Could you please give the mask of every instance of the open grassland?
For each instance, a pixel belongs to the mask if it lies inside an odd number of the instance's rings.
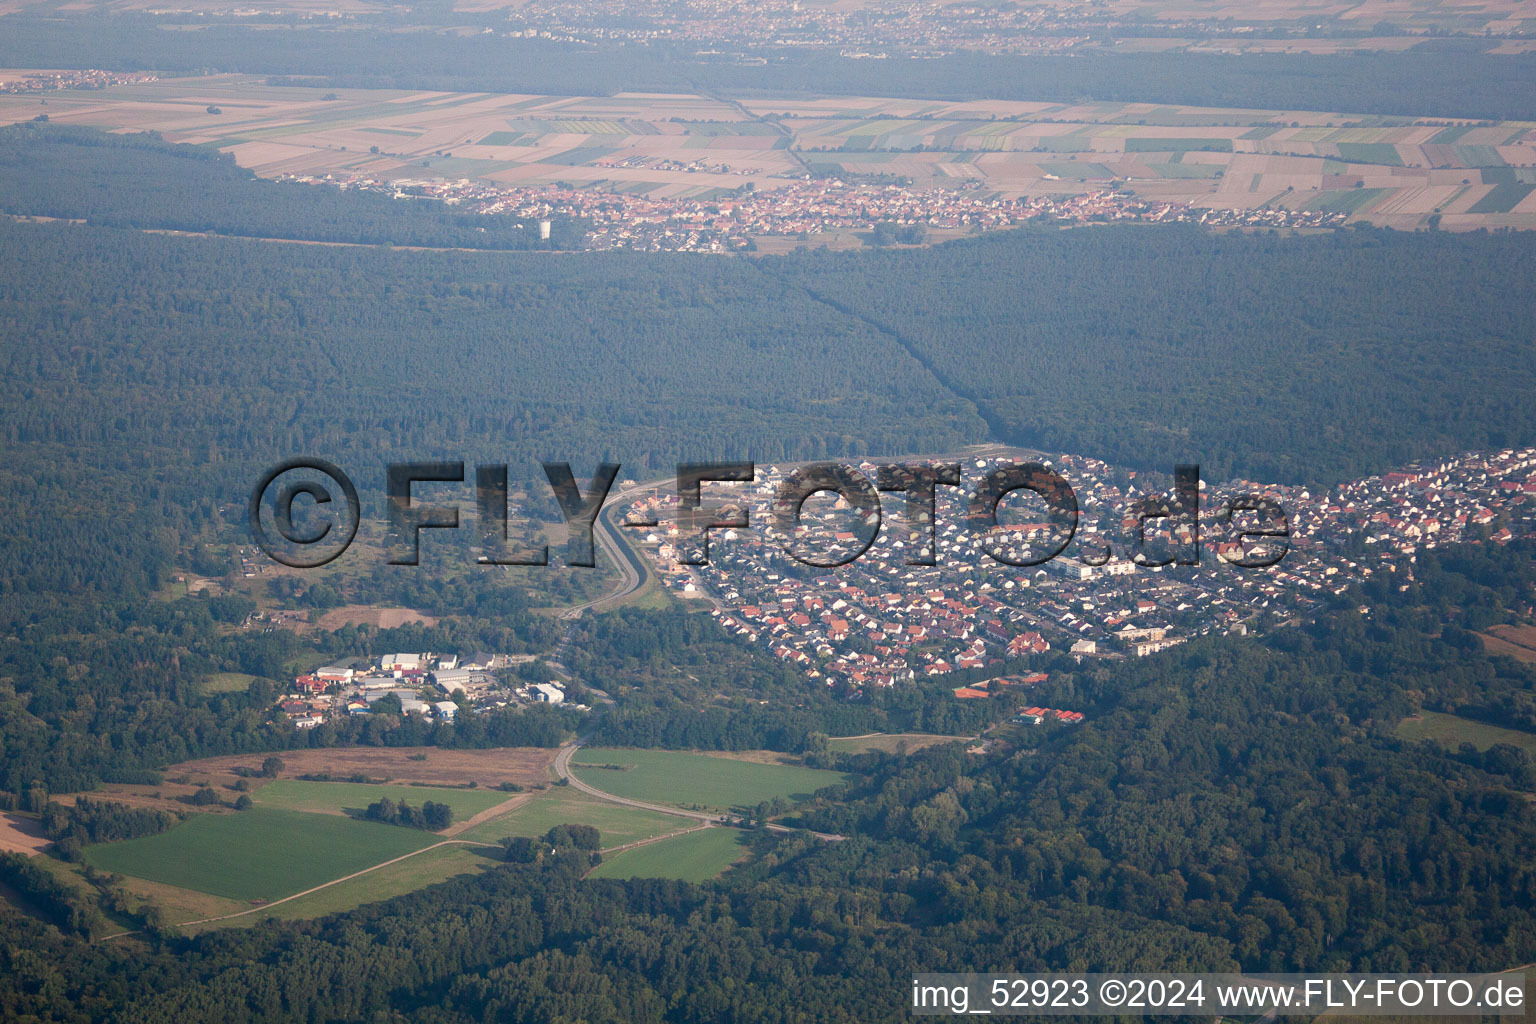
[[[787,765],[766,764],[683,752],[630,749],[596,748],[579,750],[571,765],[583,782],[620,797],[658,803],[723,810],[751,806],[778,797],[803,801],[819,789],[845,781],[847,776],[834,772]],[[598,765],[621,765],[621,770],[603,768]]]
[[[343,782],[317,782],[283,779],[262,787],[254,797],[256,804],[274,809],[339,814],[364,811],[369,804],[387,798],[397,803],[405,802],[417,807],[428,800],[446,804],[453,809],[455,821],[462,821],[508,800],[512,794],[491,790],[451,789],[421,786],[356,784]]]
[[[1471,743],[1481,751],[1501,743],[1515,745],[1536,757],[1536,734],[1507,729],[1447,714],[1425,711],[1418,716],[1404,719],[1397,728],[1398,738],[1410,741],[1433,740],[1454,751],[1461,743]]]
[[[1418,227],[1438,212],[1443,228],[1536,227],[1536,124],[1364,115],[1344,112],[1210,108],[1152,103],[957,101],[863,97],[748,97],[740,103],[688,94],[626,94],[598,97],[277,87],[256,76],[216,75],[48,94],[50,119],[123,131],[160,131],[167,139],[219,149],[260,174],[381,179],[475,179],[508,187],[557,183],[664,199],[726,194],[748,183],[763,191],[790,187],[807,162],[823,175],[909,178],[915,187],[974,187],[1003,196],[1066,195],[1123,186],[1147,198],[1229,210],[1277,205],[1329,209],[1394,227]],[[349,607],[326,613],[320,623],[431,621],[410,610]],[[0,95],[0,124],[34,118],[36,97]]]
[[[233,914],[250,909],[250,903],[196,891],[175,885],[129,876],[121,876],[124,889],[140,900],[159,907],[167,922],[178,925],[191,921]]]
[[[1536,663],[1536,626],[1526,625],[1510,625],[1494,625],[1481,635],[1485,648],[1489,653],[1505,655],[1526,663]]]
[[[656,812],[605,802],[568,787],[553,787],[504,814],[459,833],[456,838],[493,842],[509,836],[540,837],[556,825],[567,824],[589,825],[598,829],[603,847],[612,847],[673,832],[687,823],[684,819]]]
[[[472,750],[454,750],[431,747],[354,747],[280,751],[277,755],[285,764],[282,776],[328,773],[341,779],[355,774],[396,783],[418,782],[446,786],[463,785],[473,781],[482,787],[494,787],[506,781],[527,786],[546,784],[552,779],[549,768],[557,751],[550,748],[496,748]],[[167,779],[185,777],[191,782],[208,782],[216,786],[232,784],[236,780],[235,767],[259,771],[266,754],[251,754],[211,758],[177,764],[165,769]]]
[[[315,623],[321,630],[335,630],[348,625],[368,625],[383,628],[396,628],[411,623],[433,626],[438,621],[434,618],[408,608],[396,607],[377,607],[361,605],[349,605],[327,611]]]
[[[699,882],[715,877],[746,855],[748,833],[733,828],[713,827],[691,832],[624,851],[604,860],[589,876],[595,878],[668,878]]]
[[[205,693],[244,692],[249,688],[251,683],[257,681],[260,677],[243,673],[233,672],[221,672],[209,676],[202,682],[202,688]]]
[[[866,736],[832,738],[829,742],[829,748],[835,752],[856,754],[877,751],[893,754],[901,751],[912,752],[934,745],[953,742],[966,742],[970,738],[922,733],[906,733],[902,734],[878,734]]]
[[[479,871],[500,862],[501,852],[490,848],[465,845],[448,845],[434,848],[278,905],[233,919],[194,927],[190,931],[222,927],[251,925],[267,919],[306,920],[350,910],[434,885],[459,875]]]
[[[437,842],[439,838],[424,831],[318,814],[258,807],[240,813],[195,815],[171,830],[157,835],[87,848],[86,861],[100,869],[237,900],[271,900],[291,895]]]

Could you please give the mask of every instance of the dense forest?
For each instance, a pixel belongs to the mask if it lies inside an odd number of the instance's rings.
[[[1141,469],[1196,461],[1210,480],[1233,476],[1315,484],[1386,470],[1415,457],[1531,442],[1535,303],[1530,235],[1348,231],[1312,238],[1208,234],[1197,229],[1118,227],[1065,232],[1026,229],[915,252],[807,253],[754,261],[682,255],[572,254],[563,257],[273,245],[249,240],[164,237],[105,227],[0,222],[0,445],[0,504],[12,525],[0,542],[10,572],[0,579],[0,621],[38,624],[72,596],[148,594],[194,542],[239,543],[246,490],[269,464],[296,453],[326,457],[355,475],[369,521],[381,519],[383,463],[389,459],[443,457],[509,463],[514,479],[535,476],[539,459],[572,460],[580,477],[601,459],[621,462],[625,476],[666,475],[677,460],[754,458],[757,462],[949,451],[988,438],[1091,455]],[[427,582],[379,579],[360,552],[338,564],[382,593],[433,602]],[[271,186],[273,218],[286,200],[311,201],[304,186]],[[28,160],[63,151],[117,159],[112,149],[42,145]],[[176,160],[221,175],[221,163]]]
[[[1399,718],[1446,695],[1484,695],[1536,686],[1533,668],[1467,647],[1455,629],[1530,610],[1536,549],[1524,544],[1506,551],[1471,548],[1437,554],[1405,589],[1374,585],[1342,599],[1316,623],[1264,641],[1205,639],[1155,658],[1053,671],[1052,694],[1091,711],[1083,726],[1026,728],[998,752],[979,758],[952,744],[905,755],[846,755],[837,764],[864,777],[840,799],[818,801],[801,823],[851,836],[838,844],[760,831],[754,861],[715,883],[581,881],[586,855],[537,856],[528,842],[502,867],[316,922],[270,923],[182,940],[170,932],[93,946],[67,937],[82,909],[60,904],[57,932],[15,913],[0,918],[0,1012],[11,1019],[140,1021],[406,1019],[456,1024],[514,1015],[524,1021],[854,1021],[898,1016],[912,970],[1488,970],[1536,957],[1536,820],[1531,759],[1517,748],[1454,751],[1395,738]],[[1467,611],[1443,609],[1435,594],[1460,593]],[[37,898],[47,900],[46,878],[32,878]]]
[[[558,745],[578,721],[579,713],[544,705],[473,716],[451,724],[386,714],[346,718],[303,732],[269,722],[280,681],[290,678],[296,666],[390,650],[527,650],[531,642],[541,651],[553,643],[554,628],[544,617],[530,614],[387,630],[355,626],[301,641],[290,632],[230,631],[211,617],[206,599],[186,597],[172,601],[69,601],[78,615],[51,614],[27,626],[0,654],[0,802],[41,811],[47,794],[88,790],[103,782],[158,782],[161,766],[201,756],[342,745],[481,747]],[[204,693],[202,680],[224,670],[258,676],[244,691]],[[109,744],[88,740],[91,736],[113,737]]]
[[[268,466],[295,453],[324,456],[355,475],[369,520],[382,520],[384,462],[446,456],[508,464],[515,479],[537,474],[539,459],[572,460],[581,479],[598,460],[622,462],[625,474],[668,473],[678,459],[822,457],[950,449],[986,436],[982,420],[888,339],[742,262],[716,259],[642,260],[609,253],[564,258],[291,246],[248,241],[156,237],[117,229],[0,223],[0,365],[1,442],[12,456],[0,471],[0,498],[17,526],[0,543],[15,570],[0,581],[0,616],[10,621],[73,593],[145,593],[178,547],[210,530],[224,543],[243,541],[245,493]],[[342,567],[366,573],[374,564],[349,555]]]
[[[439,202],[400,201],[378,193],[286,185],[257,177],[214,149],[167,144],[151,133],[120,135],[87,128],[31,122],[0,128],[0,213],[79,220],[101,226],[162,229],[252,237],[376,245],[394,245],[503,250],[569,249],[578,247],[590,225],[585,219],[558,217],[551,221],[551,238],[540,241],[537,221],[509,216],[460,213]]]
[[[920,251],[838,255],[822,253],[764,261],[772,272],[896,341],[951,391],[974,402],[996,436],[1020,445],[1088,453],[1114,463],[1144,468],[1196,462],[1206,477],[1313,483],[1366,475],[1431,454],[1530,443],[1536,436],[1536,415],[1527,399],[1535,387],[1536,281],[1526,270],[1536,258],[1536,242],[1529,233],[1484,235],[1348,230],[1307,238],[1208,233],[1190,226],[1011,232]]]
[[[959,53],[932,59],[893,55],[880,61],[838,57],[816,48],[750,47],[704,55],[693,42],[590,46],[502,36],[505,20],[476,25],[474,15],[441,11],[448,23],[466,26],[462,31],[384,27],[197,24],[194,31],[162,29],[177,19],[143,15],[68,18],[14,15],[0,20],[0,67],[148,69],[193,75],[219,71],[307,77],[315,85],[556,94],[610,94],[623,91],[699,92],[810,91],[839,95],[1078,102],[1086,100],[1502,119],[1536,119],[1536,55],[1489,55],[1484,40],[1436,40],[1401,53],[1243,54],[1184,52],[1026,56]]]

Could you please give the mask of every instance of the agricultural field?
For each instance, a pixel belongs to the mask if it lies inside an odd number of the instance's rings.
[[[1436,213],[1443,228],[1536,227],[1536,125],[1525,123],[1100,102],[933,101],[871,97],[742,98],[623,93],[610,97],[473,94],[273,86],[254,76],[216,75],[48,93],[49,119],[125,132],[154,130],[173,141],[219,149],[261,175],[413,182],[468,181],[508,188],[554,185],[626,194],[656,201],[717,200],[749,184],[760,192],[790,188],[807,176],[908,183],[915,188],[967,189],[1004,198],[1076,194],[1122,187],[1147,200],[1181,202],[1208,209],[1330,209],[1395,228],[1420,228]],[[0,124],[33,119],[40,108],[36,96],[0,95]]]
[[[1524,179],[1536,162],[1536,126],[1523,122],[1467,122],[1315,112],[1227,109],[1117,103],[1046,104],[997,101],[954,103],[840,98],[747,100],[746,108],[783,126],[794,137],[794,147],[822,173],[889,175],[934,183],[968,184],[1007,196],[1079,192],[1090,188],[1125,187],[1146,198],[1182,201],[1215,209],[1248,209],[1270,205],[1298,208],[1325,193],[1364,191],[1363,197],[1322,206],[1395,227],[1417,227],[1438,212],[1443,226],[1536,226]]]
[[[100,869],[239,901],[270,900],[283,898],[439,842],[439,837],[420,830],[348,819],[333,815],[254,807],[241,813],[193,815],[176,827],[159,835],[87,847],[86,862]]]
[[[47,848],[52,843],[43,833],[40,825],[36,819],[6,812],[0,812],[0,852],[15,852],[30,856]]]
[[[1503,728],[1447,714],[1426,711],[1417,716],[1404,719],[1396,730],[1398,738],[1409,741],[1433,740],[1454,751],[1461,743],[1471,743],[1480,750],[1485,750],[1497,744],[1504,743],[1519,747],[1536,757],[1536,734]]]
[[[461,822],[508,801],[513,794],[493,790],[473,789],[452,789],[422,786],[357,784],[344,782],[317,782],[283,779],[261,787],[252,798],[257,805],[274,809],[335,814],[361,813],[371,803],[387,798],[397,803],[406,802],[418,807],[427,800],[445,803],[453,809],[455,822]]]
[[[602,801],[569,787],[553,787],[543,792],[531,795],[506,813],[478,824],[457,834],[458,839],[492,842],[511,836],[540,837],[559,824],[576,824],[589,825],[598,829],[603,847],[609,848],[674,832],[688,824],[684,818]]]
[[[572,769],[582,781],[602,791],[626,798],[685,807],[727,811],[780,797],[795,801],[806,799],[816,790],[842,782],[849,778],[841,773],[780,764],[771,764],[685,752],[610,748],[583,748],[573,757]]]
[[[192,926],[194,930],[254,923],[265,918],[311,918],[399,895],[499,862],[498,840],[507,836],[541,836],[557,824],[589,824],[599,829],[605,847],[611,848],[674,833],[691,824],[686,819],[604,802],[563,786],[515,794],[492,790],[283,779],[261,782],[253,792],[255,806],[244,812],[195,813],[174,829],[155,836],[87,848],[88,864],[124,876],[129,891],[162,907],[170,921],[181,923],[240,916]],[[456,824],[440,834],[357,820],[347,817],[383,797],[418,804],[430,798],[453,806]],[[689,877],[710,877],[738,854],[721,861],[718,851],[683,861]],[[306,894],[252,914],[252,907],[302,892]]]
[[[778,130],[748,117],[731,104],[698,96],[622,94],[612,97],[587,97],[320,89],[268,85],[254,76],[223,75],[133,84],[94,91],[61,91],[48,94],[49,119],[122,131],[158,131],[171,141],[218,148],[265,177],[286,174],[389,179],[475,179],[498,184],[593,183],[656,195],[689,195],[718,188],[731,189],[799,169]],[[0,123],[32,119],[39,111],[36,97],[0,96]]]
[[[211,922],[201,928],[251,925],[267,919],[305,920],[345,911],[434,885],[459,875],[479,871],[502,862],[500,849],[462,844],[453,844],[425,850],[421,853],[275,906],[233,918],[226,922]]]
[[[747,855],[748,833],[733,828],[709,827],[627,850],[607,858],[590,873],[591,878],[669,878],[697,882],[713,878]]]

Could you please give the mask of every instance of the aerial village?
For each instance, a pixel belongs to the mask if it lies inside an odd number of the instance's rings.
[[[1332,228],[1345,224],[1347,213],[1283,208],[1205,209],[1178,202],[1143,199],[1125,190],[1106,188],[1079,194],[1008,196],[973,185],[957,188],[922,188],[800,175],[773,189],[744,188],[709,198],[643,195],[556,183],[504,186],[468,180],[366,179],[336,180],[331,176],[287,175],[279,180],[381,193],[401,199],[439,200],[475,213],[546,219],[558,217],[585,218],[592,222],[580,248],[592,250],[678,251],[725,253],[752,249],[755,237],[784,236],[815,246],[819,236],[842,230],[871,230],[882,224],[909,229],[979,232],[1034,222],[1068,225],[1125,222],[1154,223],[1188,222],[1210,227],[1286,228]],[[701,162],[668,169],[732,174],[729,166]]]
[[[949,680],[955,700],[985,699],[1002,690],[1023,693],[1047,681],[1047,655],[1106,660],[1146,657],[1204,635],[1261,634],[1305,620],[1352,585],[1380,575],[1406,587],[1420,551],[1468,539],[1500,544],[1536,533],[1536,449],[1509,450],[1425,462],[1321,491],[1241,481],[1200,485],[1198,564],[1146,565],[1136,546],[1135,503],[1171,490],[1169,480],[1078,456],[1040,457],[1071,484],[1080,509],[1074,541],[1060,555],[1037,565],[1016,568],[987,556],[984,539],[967,524],[965,501],[984,474],[1027,458],[1018,454],[970,459],[962,464],[962,485],[936,488],[931,565],[914,565],[917,539],[894,501],[868,517],[827,493],[804,505],[800,540],[812,535],[823,554],[857,558],[836,568],[815,568],[790,557],[772,523],[772,503],[790,467],[758,466],[755,480],[708,501],[747,512],[751,527],[710,531],[707,565],[683,565],[677,559],[676,500],[659,487],[618,510],[618,522],[658,521],[624,531],[671,593],[681,600],[703,602],[722,629],[848,697],[919,680]],[[297,677],[276,710],[300,730],[334,718],[382,710],[438,720],[520,704],[564,704],[567,696],[558,682],[528,682],[512,670],[533,660],[531,655],[397,653],[321,666]],[[1239,494],[1265,496],[1284,509],[1286,537],[1239,542],[1222,517]],[[1038,512],[1000,504],[997,522],[1008,548],[1042,541],[1052,528]],[[1014,722],[1074,724],[1084,716],[1070,709],[1025,705]],[[1231,563],[1271,545],[1272,566],[1245,569]],[[1189,549],[1190,533],[1173,530],[1160,540]],[[878,466],[866,460],[855,468],[872,479]]]
[[[814,569],[788,557],[770,528],[712,531],[707,566],[687,566],[676,562],[677,533],[666,512],[676,500],[659,490],[635,503],[629,514],[658,519],[663,526],[628,531],[669,588],[681,598],[707,601],[722,628],[849,696],[923,677],[952,677],[956,699],[983,697],[996,687],[1033,685],[1046,678],[1032,665],[1048,652],[1107,659],[1145,657],[1202,635],[1263,633],[1305,619],[1327,601],[1379,573],[1406,586],[1420,549],[1481,537],[1494,544],[1536,533],[1536,448],[1472,455],[1414,466],[1319,492],[1240,481],[1200,489],[1200,564],[1140,565],[1129,541],[1138,523],[1125,512],[1136,500],[1163,490],[1140,474],[1079,456],[1045,460],[1071,482],[1082,512],[1075,540],[1061,555],[1037,566],[1015,567],[991,560],[965,522],[961,501],[983,474],[1014,458],[967,461],[961,487],[939,487],[934,526],[936,566],[911,565],[896,510],[887,502],[885,529],[828,494],[807,503],[801,523],[819,524],[831,538],[830,552],[855,552],[872,529],[881,531],[873,545],[852,563],[833,569]],[[1220,517],[1234,495],[1259,493],[1280,503],[1288,532],[1281,560],[1267,568],[1241,568],[1230,563],[1256,550],[1231,538]],[[758,466],[755,484],[737,486],[751,523],[766,525],[783,470]],[[1047,523],[1010,523],[1002,512],[998,521],[1028,540],[1045,533]],[[876,467],[867,461],[857,468],[872,476]]]

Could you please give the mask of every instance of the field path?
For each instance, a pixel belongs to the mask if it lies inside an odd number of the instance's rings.
[[[705,812],[694,811],[622,797],[600,790],[580,780],[570,770],[570,759],[585,742],[585,738],[578,738],[560,749],[552,766],[558,777],[567,780],[569,785],[586,794],[605,801],[654,812],[693,819],[708,825],[728,824],[732,816]],[[828,841],[840,841],[847,838],[841,835],[811,832],[813,836]],[[766,827],[774,831],[787,832],[800,831],[780,824],[768,823]]]
[[[260,912],[391,865],[432,850],[451,845],[463,845],[483,847],[495,847],[499,844],[457,839],[447,839],[332,880],[280,899],[270,901],[247,910],[225,915],[182,922],[178,926],[205,924],[233,919]],[[125,932],[105,937],[102,941],[133,933]]]
[[[696,825],[665,834],[633,841],[606,849],[598,851],[605,856],[622,852],[635,848],[648,845],[717,826],[706,823]]]
[[[634,841],[598,851],[605,859],[610,855],[616,854],[636,848],[653,844],[680,836],[712,828],[717,826],[707,823],[701,823],[696,825],[666,834]],[[582,876],[585,878],[597,869],[598,865],[594,865]]]
[[[488,808],[461,822],[451,826],[441,834],[449,837],[454,837],[475,826],[507,813],[531,799],[534,794],[530,793],[523,793],[512,797],[492,807]]]

